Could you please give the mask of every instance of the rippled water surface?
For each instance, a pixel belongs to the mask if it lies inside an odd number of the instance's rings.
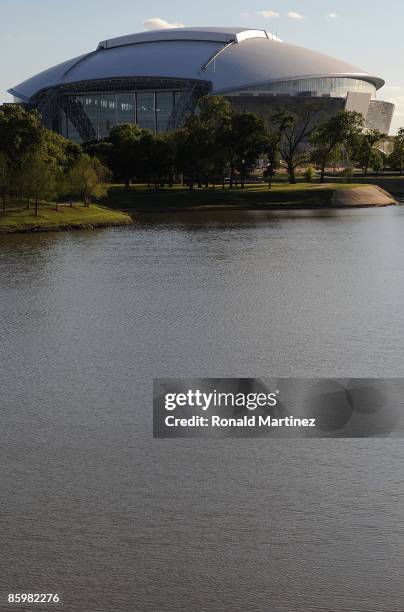
[[[371,210],[273,213],[265,212],[190,213],[140,217],[134,227],[91,232],[0,236],[1,372],[1,591],[60,592],[64,611],[235,611],[402,612],[404,608],[404,450],[402,440],[225,440],[152,440],[152,377],[299,376],[404,376],[404,207]]]

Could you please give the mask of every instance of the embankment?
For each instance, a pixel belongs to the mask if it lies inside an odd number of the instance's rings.
[[[56,210],[54,204],[41,203],[39,209],[39,213],[36,218],[32,209],[13,208],[7,211],[5,216],[0,216],[0,234],[5,234],[19,232],[35,232],[75,230],[127,225],[133,222],[130,216],[126,213],[117,210],[113,210],[100,206],[92,205],[88,208],[77,205],[71,207],[63,205]]]
[[[364,207],[377,206],[388,206],[397,204],[396,200],[387,192],[375,185],[323,184],[313,184],[301,183],[294,185],[275,183],[270,191],[267,185],[249,185],[244,189],[190,189],[180,187],[164,188],[157,190],[134,186],[126,190],[120,186],[112,186],[104,200],[104,204],[112,208],[130,211],[153,212],[184,211],[220,209],[272,210]]]

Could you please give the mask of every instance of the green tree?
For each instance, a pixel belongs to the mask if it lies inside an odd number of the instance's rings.
[[[8,192],[10,185],[10,167],[8,158],[4,152],[0,151],[0,187],[2,202],[2,214],[5,215],[6,213],[6,196]]]
[[[311,159],[321,168],[321,176],[320,181],[323,183],[325,179],[325,168],[329,163],[338,159],[340,151],[343,146],[348,144],[352,137],[360,133],[363,127],[363,118],[361,114],[353,111],[348,111],[342,110],[322,123],[312,132],[311,139],[312,150],[311,151]]]
[[[153,135],[148,144],[146,161],[149,169],[149,176],[152,177],[155,189],[158,190],[163,181],[167,180],[172,185],[175,160],[175,154],[174,143],[170,135],[164,134]],[[142,142],[141,138],[140,145]]]
[[[213,162],[211,154],[212,152],[209,128],[196,116],[191,116],[187,121],[185,127],[177,131],[177,166],[182,171],[185,181],[192,191],[196,182],[201,187],[203,182],[207,181],[212,172]]]
[[[73,205],[73,192],[72,175],[71,171],[74,166],[82,154],[82,147],[76,144],[71,141],[67,141],[65,148],[65,153],[66,153],[64,161],[62,165],[62,169],[63,175],[61,181],[60,190],[60,194],[64,196],[69,196],[69,201],[70,207],[74,206]]]
[[[380,151],[376,149],[375,148],[372,152],[370,160],[370,165],[372,168],[374,172],[378,173],[382,170],[383,170],[385,163],[385,158],[384,154]]]
[[[271,189],[274,175],[280,164],[280,133],[277,131],[268,133],[268,135],[266,152],[267,156],[267,171],[268,189]]]
[[[50,161],[44,149],[39,149],[27,154],[23,160],[20,181],[20,187],[24,195],[28,198],[32,198],[35,203],[35,216],[39,216],[39,200],[49,201],[59,196],[59,187],[61,183],[61,174],[60,169],[56,163]]]
[[[166,153],[164,162],[166,169],[166,177],[168,181],[169,187],[172,187],[174,182],[176,171],[177,173],[177,141],[175,131],[170,131],[163,134],[160,136],[163,138],[166,148]]]
[[[221,96],[205,96],[198,101],[198,109],[200,121],[206,128],[207,147],[209,150],[209,156],[211,163],[211,169],[212,173],[211,180],[213,187],[215,187],[216,177],[220,179],[223,190],[225,186],[225,173],[230,161],[231,128],[232,116],[233,112],[230,104],[228,100]]]
[[[404,160],[404,127],[401,127],[394,138],[393,150],[389,158],[389,162],[392,168],[400,170],[399,171],[400,176],[403,174]]]
[[[113,127],[110,132],[109,136],[104,142],[108,143],[112,146],[106,148],[104,143],[102,151],[100,142],[98,153],[104,155],[108,166],[112,171],[115,177],[123,180],[127,190],[129,188],[130,182],[137,173],[137,166],[139,150],[139,142],[142,135],[142,131],[136,124],[121,124]]]
[[[68,181],[73,194],[81,198],[85,207],[90,207],[92,198],[98,198],[103,196],[107,191],[105,183],[109,175],[108,170],[96,157],[91,158],[88,154],[83,154],[80,158],[79,157],[68,172]]]
[[[312,133],[321,116],[323,105],[311,104],[302,105],[299,115],[289,112],[286,108],[281,109],[272,115],[271,119],[272,129],[273,132],[278,132],[280,145],[279,145],[281,157],[286,162],[290,184],[296,184],[296,169],[303,164],[309,162],[310,158],[310,154],[309,141]]]
[[[260,155],[264,153],[267,147],[268,142],[266,125],[263,119],[253,113],[245,112],[232,113],[231,120],[229,138],[229,156],[231,176],[230,177],[230,186],[233,185],[235,169],[240,173],[241,187],[244,188],[245,181],[247,173],[254,167]]]
[[[27,154],[31,152],[40,145],[43,137],[44,128],[41,123],[40,115],[35,111],[27,111],[18,105],[4,105],[0,107],[0,151],[6,154],[12,166],[16,167],[20,165]]]
[[[19,192],[27,198],[27,205],[28,209],[32,196],[36,203],[35,210],[38,215],[38,199],[56,198],[56,209],[58,205],[58,198],[63,192],[63,173],[67,171],[72,159],[80,149],[78,146],[52,131],[41,128],[38,142],[27,150],[13,169],[13,176],[15,191]],[[45,169],[42,177],[40,176],[42,165]]]
[[[375,129],[366,129],[356,140],[353,154],[355,159],[363,169],[365,177],[367,176],[376,144],[377,144],[387,136],[379,130]]]

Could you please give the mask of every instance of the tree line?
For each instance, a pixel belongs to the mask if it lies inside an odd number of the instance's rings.
[[[3,105],[0,109],[0,194],[2,203],[1,212],[6,215],[7,197],[13,197],[25,200],[27,209],[34,205],[34,215],[38,216],[39,202],[44,201],[53,201],[58,202],[62,199],[68,199],[71,206],[74,199],[79,199],[86,207],[90,206],[91,199],[105,194],[105,184],[109,177],[109,170],[95,157],[91,157],[83,151],[82,147],[43,127],[40,115],[35,111],[26,111],[19,105]]]
[[[296,173],[298,168],[312,164],[319,168],[321,183],[325,180],[326,168],[344,161],[345,165],[359,166],[366,176],[370,168],[377,171],[388,161],[396,169],[398,159],[401,172],[404,161],[404,128],[396,138],[393,153],[387,161],[378,147],[386,136],[380,130],[366,129],[362,115],[356,112],[342,110],[331,117],[324,114],[325,104],[301,100],[298,114],[282,108],[272,114],[266,121],[252,112],[235,112],[225,98],[217,96],[206,96],[199,101],[196,114],[190,116],[183,127],[167,133],[156,135],[133,124],[116,125],[105,140],[86,144],[86,152],[99,158],[111,171],[116,180],[121,180],[127,188],[131,181],[146,182],[158,188],[162,182],[170,185],[181,176],[184,182],[191,190],[196,185],[201,186],[221,184],[224,189],[227,180],[231,189],[237,181],[243,188],[247,177],[255,167],[259,159],[264,159],[266,163],[265,173],[270,187],[275,174],[281,165],[285,167],[290,183],[296,183]]]
[[[326,169],[341,162],[362,168],[365,176],[369,169],[380,170],[386,162],[378,146],[385,137],[380,131],[365,129],[363,117],[359,113],[342,110],[332,117],[323,114],[324,105],[302,100],[298,115],[282,107],[265,120],[252,112],[235,112],[226,98],[217,96],[206,96],[199,101],[196,113],[189,116],[183,127],[163,134],[155,134],[134,124],[121,124],[112,128],[108,137],[100,141],[87,143],[80,146],[42,127],[40,115],[35,111],[27,111],[17,105],[3,105],[0,109],[0,190],[3,214],[8,196],[24,198],[29,208],[32,202],[38,215],[39,201],[79,200],[89,207],[92,198],[105,194],[105,185],[108,180],[122,181],[127,188],[132,181],[145,182],[157,189],[163,184],[172,185],[180,180],[192,190],[196,186],[233,186],[237,183],[243,188],[250,173],[256,168],[258,160],[263,160],[269,189],[275,174],[282,164],[286,171],[291,184],[295,183],[298,168],[313,164],[320,170],[320,181],[324,182]],[[392,152],[387,161],[391,167],[403,173],[404,163],[404,127],[394,138]]]

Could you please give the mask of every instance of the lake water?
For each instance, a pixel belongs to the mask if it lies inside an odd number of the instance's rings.
[[[404,207],[377,209],[289,213],[247,212],[184,213],[139,217],[136,226],[88,232],[0,236],[1,466],[1,609],[6,609],[5,592],[58,592],[65,611],[123,611],[402,612],[404,608],[404,446],[402,440],[152,440],[152,381],[153,377],[404,376]]]

